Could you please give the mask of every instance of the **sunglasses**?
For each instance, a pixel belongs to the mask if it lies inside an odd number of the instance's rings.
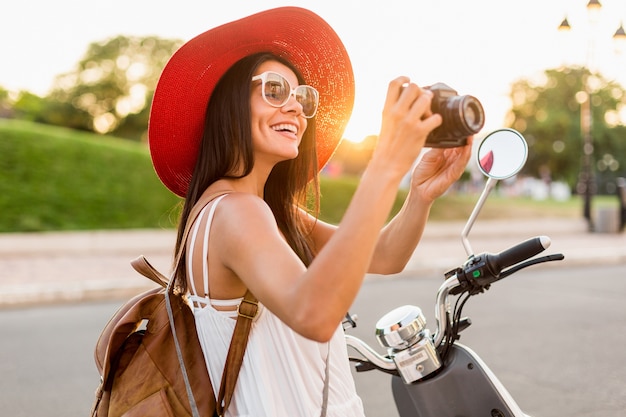
[[[287,79],[276,72],[268,71],[259,75],[252,77],[252,81],[262,80],[262,95],[265,102],[271,106],[278,108],[283,107],[287,103],[292,94],[298,103],[302,106],[302,113],[305,118],[311,118],[315,116],[318,107],[319,99],[319,92],[314,88],[307,85],[300,85],[293,89]]]

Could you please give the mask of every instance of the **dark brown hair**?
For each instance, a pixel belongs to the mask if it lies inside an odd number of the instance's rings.
[[[244,58],[236,63],[225,73],[216,86],[209,101],[205,117],[204,132],[193,174],[182,209],[176,245],[176,254],[182,244],[183,233],[191,211],[193,207],[207,188],[216,181],[223,178],[242,178],[250,173],[254,165],[254,159],[251,130],[251,111],[250,107],[251,79],[260,65],[265,62],[274,60],[281,63],[293,70],[301,84],[306,83],[300,72],[284,59],[268,53],[259,53]],[[298,156],[294,159],[278,163],[271,172],[267,180],[264,191],[264,199],[273,212],[279,228],[290,246],[305,264],[309,265],[314,255],[308,237],[309,232],[300,221],[299,208],[311,208],[316,218],[319,210],[319,185],[317,175],[317,159],[315,139],[315,118],[308,119],[308,125],[300,144]],[[175,283],[177,290],[183,293],[187,292],[186,265],[184,258],[187,249],[183,248],[183,258],[175,273]]]

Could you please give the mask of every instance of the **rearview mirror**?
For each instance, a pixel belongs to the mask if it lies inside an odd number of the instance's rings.
[[[468,256],[472,256],[474,253],[469,242],[469,234],[473,225],[487,198],[491,191],[495,186],[498,180],[510,178],[520,171],[526,162],[528,154],[528,146],[526,141],[520,133],[512,129],[503,128],[494,131],[485,137],[479,147],[477,155],[478,165],[481,171],[489,178],[464,228],[461,236],[463,245]]]
[[[527,159],[528,153],[528,146],[526,141],[520,133],[512,129],[499,129],[489,134],[482,142],[479,147],[477,156],[479,169],[488,177],[499,180],[509,178],[517,174],[523,167]]]

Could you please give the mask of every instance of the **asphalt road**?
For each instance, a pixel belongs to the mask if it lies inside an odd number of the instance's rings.
[[[605,266],[552,267],[544,266],[521,272],[496,285],[489,291],[470,300],[463,311],[475,323],[464,332],[461,341],[479,354],[505,385],[527,414],[546,417],[614,417],[623,416],[626,409],[626,372],[624,346],[626,342],[626,265]],[[0,311],[0,414],[15,417],[66,417],[88,415],[99,378],[93,360],[93,348],[99,332],[122,301],[117,300],[6,309]],[[381,315],[395,307],[405,304],[415,304],[423,309],[431,329],[434,325],[434,295],[441,281],[438,277],[404,278],[372,279],[366,282],[351,312],[359,315],[358,327],[348,332],[369,341],[382,354],[374,338],[374,325]],[[389,387],[389,377],[373,371],[354,375],[369,416],[397,417]]]

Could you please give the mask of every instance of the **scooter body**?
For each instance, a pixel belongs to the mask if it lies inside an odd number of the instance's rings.
[[[484,416],[489,417],[512,417],[525,415],[506,389],[482,360],[469,348],[457,343],[452,346],[447,362],[442,367],[434,376],[409,384],[405,383],[400,376],[392,376],[391,384],[393,395],[400,417]]]

